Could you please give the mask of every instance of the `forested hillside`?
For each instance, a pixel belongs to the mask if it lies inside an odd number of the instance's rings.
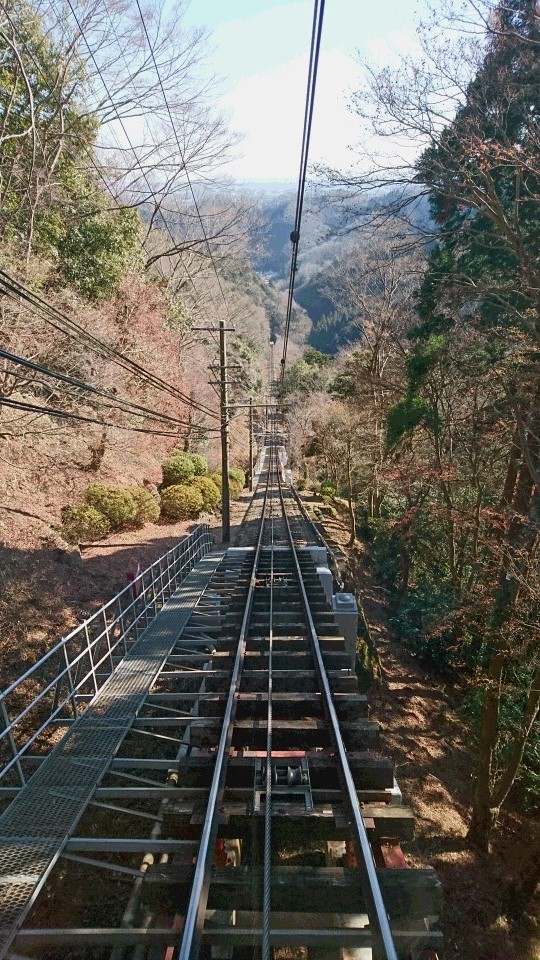
[[[261,396],[266,376],[266,350],[271,333],[277,329],[284,295],[258,280],[245,259],[257,218],[252,200],[233,195],[221,172],[236,142],[213,107],[213,97],[202,70],[206,53],[205,33],[183,27],[183,5],[146,4],[144,19],[133,3],[69,3],[65,9],[44,2],[15,0],[0,11],[0,393],[1,397],[0,526],[2,553],[0,614],[4,679],[53,641],[92,596],[97,600],[104,584],[123,583],[131,561],[121,551],[117,565],[100,582],[76,566],[78,545],[104,539],[122,542],[121,526],[133,529],[159,517],[158,487],[164,480],[162,465],[177,450],[204,457],[195,473],[220,467],[218,402],[209,365],[217,362],[216,332],[193,329],[227,323],[230,362],[236,364],[231,400]],[[148,535],[148,549],[161,552],[172,525],[217,505],[214,482],[205,488],[180,466],[176,482],[198,487],[174,513],[169,507]],[[234,415],[231,434],[231,463],[245,468],[248,451],[246,417]]]
[[[215,457],[215,399],[207,367],[216,354],[212,335],[190,332],[195,325],[214,326],[223,315],[236,327],[229,349],[242,368],[238,389],[245,393],[262,389],[263,352],[278,310],[279,294],[261,296],[257,282],[243,258],[251,235],[250,203],[236,200],[232,205],[216,179],[233,143],[219,117],[212,114],[211,100],[199,75],[205,40],[201,33],[183,30],[180,7],[163,18],[157,5],[148,17],[152,53],[163,65],[159,75],[147,49],[142,18],[128,5],[73,6],[66,18],[47,4],[16,2],[2,11],[0,170],[2,297],[2,438],[8,467],[5,479],[13,510],[30,504],[54,526],[64,497],[75,495],[89,475],[158,480],[160,457],[177,442]],[[246,453],[241,436],[233,452],[242,459]],[[171,151],[177,154],[177,165],[170,171]],[[181,162],[189,163],[190,181]]]
[[[540,28],[537,5],[529,0],[500,4],[481,27],[472,21],[464,40],[459,18],[447,24],[460,38],[456,48],[435,30],[423,32],[425,59],[421,66],[407,58],[398,69],[372,70],[370,87],[356,96],[355,109],[378,132],[419,138],[425,147],[412,167],[364,167],[354,176],[327,171],[328,184],[361,197],[396,182],[395,193],[381,199],[380,214],[325,280],[321,312],[338,317],[335,341],[316,340],[321,349],[343,347],[335,359],[311,349],[285,372],[282,391],[290,406],[289,425],[300,485],[325,481],[324,494],[343,498],[348,513],[351,547],[357,535],[369,541],[372,560],[390,594],[395,633],[431,672],[459,688],[459,714],[471,728],[476,766],[467,843],[484,852],[500,842],[500,811],[519,810],[530,824],[539,812],[540,687],[539,574],[540,499],[539,412],[540,251]],[[540,874],[540,838],[536,830],[523,863],[509,866],[503,898],[507,915],[521,914],[533,896]],[[406,215],[411,195],[429,201],[431,236],[423,236]],[[440,90],[448,90],[448,99],[441,122]],[[408,180],[407,194],[399,193],[396,183]]]
[[[331,354],[359,339],[359,333],[355,318],[354,297],[351,301],[341,281],[350,268],[358,270],[358,253],[366,247],[373,248],[376,228],[387,219],[388,210],[400,209],[400,226],[421,245],[429,246],[435,225],[431,217],[427,199],[408,187],[405,191],[384,187],[376,190],[374,196],[350,197],[346,189],[321,186],[308,192],[302,222],[302,237],[295,288],[295,304],[303,309],[309,320],[309,327],[301,326],[298,317],[292,326],[293,334],[301,344],[303,334],[311,346]],[[291,253],[290,231],[294,218],[296,197],[292,188],[282,194],[259,197],[261,244],[249,255],[253,268],[280,288],[287,287]]]
[[[330,517],[346,518],[351,558],[362,557],[384,591],[394,637],[428,679],[447,690],[474,775],[459,798],[462,829],[448,853],[487,870],[496,854],[494,921],[539,943],[534,915],[540,870],[540,350],[540,22],[537,0],[479,1],[454,14],[445,2],[418,32],[421,57],[404,57],[397,67],[366,67],[364,84],[351,100],[366,141],[352,170],[317,170],[317,185],[306,192],[288,355],[280,380],[290,458],[298,488],[313,491]],[[2,679],[8,681],[125,579],[129,564],[164,552],[192,522],[220,509],[219,401],[216,392],[217,324],[227,322],[230,402],[264,401],[270,340],[282,348],[296,197],[293,189],[254,198],[227,181],[226,166],[238,143],[215,108],[215,90],[205,74],[206,32],[186,27],[184,3],[70,0],[60,6],[41,0],[12,0],[0,5],[0,592]],[[249,449],[244,406],[231,415],[231,492],[240,498]],[[96,542],[116,553],[117,562],[83,553]],[[471,960],[503,960],[479,948]]]

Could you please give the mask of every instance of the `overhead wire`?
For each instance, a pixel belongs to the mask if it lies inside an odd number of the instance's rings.
[[[184,156],[179,143],[179,138],[172,117],[154,52],[140,7],[138,7],[140,18],[148,44],[151,57],[168,114],[181,158],[186,178],[192,194],[197,214],[214,268],[216,269],[196,199],[194,195]],[[153,192],[140,160],[121,119],[106,83],[93,55],[83,30],[75,14],[72,10],[80,32],[89,51],[117,117],[120,122],[130,148],[136,163],[141,172],[150,191]],[[173,236],[169,223],[164,215],[162,202],[159,206],[160,220],[164,226],[173,245],[173,250],[160,254],[160,256],[169,256],[178,249],[178,239]],[[109,10],[109,21],[116,41],[121,51],[122,58],[127,67],[125,54],[118,39],[113,19]],[[182,267],[193,289],[197,295],[197,289],[194,279],[185,263],[182,263]],[[189,247],[194,249],[199,241],[191,241]],[[216,271],[217,280],[223,296],[223,291]],[[216,343],[217,339],[212,331],[209,332]],[[182,249],[186,249],[185,242]]]
[[[178,438],[178,432],[157,430],[148,428],[117,424],[79,414],[72,413],[61,409],[44,405],[35,404],[6,397],[0,397],[0,407],[3,406],[28,412],[35,412],[40,414],[44,414],[66,420],[71,420],[93,424],[108,428],[145,434]],[[196,432],[198,428],[194,426],[192,431]]]
[[[312,27],[307,87],[304,114],[303,132],[294,224],[294,228],[290,236],[292,247],[287,304],[285,319],[283,350],[281,364],[280,383],[283,383],[287,353],[295,284],[303,207],[311,133],[318,68],[325,4],[325,0],[315,0]]]
[[[116,116],[131,151],[137,167],[141,172],[151,196],[155,195],[155,190],[151,185],[134,146],[105,79],[74,8],[71,0],[67,0],[69,8],[76,23],[81,37],[84,42]],[[166,219],[160,209],[160,222],[164,227],[172,244],[172,250],[168,253],[162,254],[162,256],[170,255],[178,249],[179,241],[174,236]],[[195,289],[194,281],[184,263],[184,268],[192,285]],[[157,70],[155,58],[151,49],[152,59]],[[111,17],[109,19],[114,31],[114,25]],[[163,86],[158,75],[161,88],[163,93]],[[143,26],[147,34],[146,27],[143,19]],[[125,63],[125,56],[122,54]]]
[[[94,386],[78,378],[53,370],[19,355],[0,349],[0,358],[4,359],[13,364],[43,375],[81,391],[87,392],[111,402],[102,406],[143,417],[164,421],[181,427],[193,425],[188,421],[182,420],[133,402],[114,393]],[[9,375],[21,376],[15,372],[6,371]],[[73,397],[73,393],[66,394]]]
[[[96,70],[122,130],[135,161],[142,174],[151,196],[156,192],[151,185],[131,140],[123,119],[120,114],[116,103],[110,91],[109,87],[88,40],[73,5],[72,0],[67,0],[68,5],[77,26],[81,38],[84,42]],[[167,222],[162,218],[166,230],[172,243],[175,247],[179,244],[174,237]]]
[[[36,310],[45,321],[61,332],[83,343],[99,354],[105,357],[153,387],[172,396],[202,413],[217,419],[219,414],[202,404],[197,402],[117,349],[110,346],[85,330],[82,326],[8,274],[0,268],[0,294],[3,293],[18,302],[22,300]]]
[[[150,193],[154,193],[150,184],[146,173],[142,165],[123,122],[104,77],[86,37],[84,31],[71,2],[68,0],[68,3],[80,34],[88,50],[101,81],[128,143],[135,161],[143,176]],[[184,160],[177,132],[174,126],[169,105],[166,98],[164,89],[152,46],[150,42],[147,29],[139,6],[139,11],[143,23],[143,27],[149,44],[152,60],[158,76],[159,83],[173,128],[177,145],[181,155],[183,164],[193,198],[199,220],[200,221],[204,236],[222,294],[224,296],[212,253],[204,227],[201,216]],[[5,274],[4,275],[4,287],[3,292],[9,295],[20,297],[30,302],[32,298],[32,293],[24,288],[22,284]],[[127,412],[134,412],[137,416],[146,415],[154,419],[159,419],[163,422],[174,422],[176,425],[191,426],[188,422],[158,414],[156,411],[152,411],[139,405],[134,405],[126,401],[130,408]],[[185,403],[205,414],[213,417],[217,417],[216,413],[205,406],[197,403],[174,388],[169,388],[173,391],[172,395],[179,398]],[[96,163],[92,156],[90,156],[91,161],[94,168],[101,178],[106,188],[113,199],[117,202],[115,197],[106,179]],[[58,320],[58,312],[38,296],[34,294],[34,307],[52,310]],[[176,249],[178,242],[171,232],[169,224],[161,214],[161,218],[170,238],[171,242]],[[97,389],[79,382],[78,384],[71,384],[79,388],[90,390],[97,395],[106,396],[105,391],[100,394]],[[152,380],[152,384],[154,387],[164,389],[165,382],[151,374]],[[127,360],[132,372],[135,372],[133,363],[129,358],[125,358],[122,354],[122,361]],[[111,396],[116,405],[114,409],[123,409],[120,405],[120,400],[113,396]],[[57,324],[52,321],[50,315],[46,319],[57,329],[61,329]],[[188,278],[194,287],[194,282],[187,268],[185,268]],[[41,372],[51,376],[55,376],[53,372],[42,369]],[[67,331],[71,336],[75,336],[73,326],[78,327],[74,323],[71,330]],[[70,318],[66,318],[64,314],[61,318],[71,326]],[[21,363],[25,363],[24,358],[16,358],[15,362]],[[104,346],[110,356],[110,348],[106,345],[101,344],[102,349]],[[116,363],[120,358],[120,354],[116,351]],[[137,365],[139,374],[145,369]],[[87,331],[77,331],[84,336]],[[28,50],[30,57],[35,61],[35,59]],[[36,68],[39,72],[39,64],[36,63]],[[204,430],[200,426],[199,431]],[[13,28],[16,29],[14,24],[12,23]],[[6,360],[12,358],[4,357]],[[95,342],[94,346],[98,346]],[[124,361],[121,365],[125,365]]]

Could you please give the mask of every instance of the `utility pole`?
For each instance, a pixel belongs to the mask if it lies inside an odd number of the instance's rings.
[[[253,474],[254,470],[253,453],[254,428],[253,419],[253,399],[251,396],[249,399],[249,461],[250,465],[249,476],[249,491],[253,493]]]
[[[227,368],[226,331],[224,320],[219,320],[219,329],[220,371],[220,399],[222,474],[222,539],[224,543],[230,542],[230,500],[229,477],[229,421],[228,398]]]
[[[220,410],[222,481],[222,542],[227,544],[230,540],[230,500],[229,477],[229,415],[227,369],[226,331],[234,331],[235,327],[225,327],[225,320],[220,320],[218,330],[219,336]],[[216,328],[212,327],[191,327],[195,331],[215,332]]]

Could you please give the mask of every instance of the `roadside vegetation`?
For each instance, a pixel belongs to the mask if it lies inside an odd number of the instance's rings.
[[[460,712],[474,733],[475,769],[468,844],[484,852],[498,839],[497,824],[502,806],[516,805],[534,819],[540,810],[540,609],[540,447],[539,443],[540,219],[540,23],[536,4],[525,0],[480,7],[486,18],[454,19],[425,25],[419,33],[425,56],[421,65],[406,58],[398,69],[371,70],[366,88],[354,100],[355,109],[374,134],[412,137],[424,148],[414,165],[352,176],[326,171],[330,185],[360,194],[394,184],[394,191],[358,224],[359,247],[330,273],[326,294],[357,332],[353,342],[334,358],[310,348],[286,373],[284,384],[292,449],[301,483],[321,482],[320,493],[339,496],[347,512],[351,547],[360,535],[370,544],[371,560],[390,593],[394,631],[430,671],[460,685]],[[540,877],[540,836],[535,834],[526,861],[516,867],[504,895],[509,912],[526,910]],[[412,229],[407,211],[421,196],[429,200],[430,229]],[[440,106],[441,91],[448,90],[448,112]]]

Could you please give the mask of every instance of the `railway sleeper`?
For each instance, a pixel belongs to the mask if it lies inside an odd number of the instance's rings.
[[[383,791],[391,789],[394,784],[394,764],[389,758],[382,757],[371,751],[349,751],[349,763],[354,781],[358,790],[376,790]],[[209,786],[215,759],[210,755],[193,754],[189,757],[183,757],[176,764],[181,784],[189,784],[195,786]],[[299,756],[308,756],[311,784],[314,789],[320,788],[339,789],[339,783],[336,765],[330,751],[325,754],[302,751]],[[228,766],[226,784],[232,786],[245,786],[251,788],[253,783],[254,757],[237,754],[230,758]]]
[[[281,799],[272,804],[272,831],[275,843],[292,846],[296,844],[304,845],[308,836],[312,842],[346,841],[350,839],[349,819],[339,791],[320,791],[312,789],[313,811],[307,816],[304,802],[291,802]],[[386,803],[363,803],[362,814],[371,838],[378,839],[390,836],[396,837],[400,842],[414,839],[414,814],[410,808]],[[169,800],[163,815],[164,832],[171,838],[185,840],[194,840],[198,838],[206,810],[204,798],[188,798],[184,800]],[[227,792],[220,809],[220,837],[249,839],[254,830],[254,816],[250,806],[250,798],[247,794],[244,799],[228,799]],[[264,813],[264,799],[260,810]]]
[[[271,884],[272,911],[305,913],[306,904],[310,905],[310,913],[364,913],[366,908],[356,869],[275,865],[272,873]],[[440,915],[442,904],[441,884],[433,870],[379,869],[376,874],[392,921],[409,922]],[[262,889],[262,871],[260,867],[250,866],[214,868],[211,875],[208,909],[250,910],[260,900]],[[193,872],[193,866],[172,862],[164,864],[155,863],[147,870],[145,897],[148,903],[161,903],[164,896],[173,903],[182,903],[188,894]]]

